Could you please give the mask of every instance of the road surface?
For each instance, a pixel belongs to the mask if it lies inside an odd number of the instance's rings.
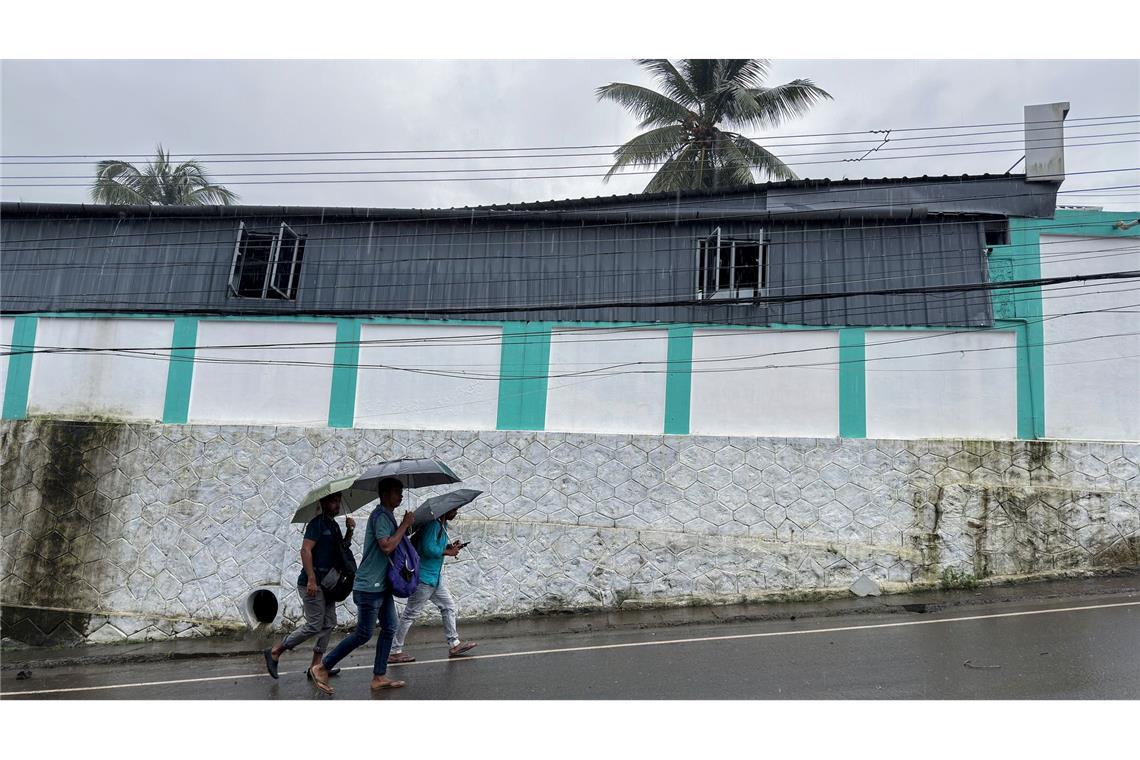
[[[1046,602],[1018,602],[962,608],[931,614],[893,613],[731,624],[711,624],[589,633],[522,636],[484,641],[468,658],[448,660],[442,643],[420,641],[412,651],[421,661],[391,668],[389,673],[408,682],[407,688],[370,694],[369,681],[374,644],[360,649],[342,663],[345,671],[332,681],[338,699],[1136,699],[1140,698],[1140,599],[1133,593]],[[24,681],[7,669],[0,676],[2,699],[330,699],[317,693],[303,677],[308,652],[299,651],[283,658],[280,680],[270,679],[259,656],[39,669]]]

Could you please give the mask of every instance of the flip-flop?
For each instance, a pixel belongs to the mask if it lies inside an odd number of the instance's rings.
[[[338,667],[333,669],[329,672],[329,677],[335,677],[339,675],[342,669]],[[313,677],[311,673],[311,669],[306,671],[306,676],[308,680],[312,681]]]
[[[411,663],[416,661],[415,657],[409,654],[401,652],[402,653],[395,653],[390,655],[388,659],[388,664],[396,664]]]
[[[312,666],[306,671],[313,686],[328,695],[332,695],[334,691],[331,686],[317,679],[312,673]]]
[[[272,658],[272,649],[266,649],[263,653],[265,658],[268,672],[271,677],[278,680],[278,667],[279,663]]]
[[[478,645],[474,642],[461,642],[461,643],[449,649],[449,657],[456,657],[461,656]]]
[[[374,685],[371,686],[371,690],[393,689],[405,687],[407,682],[399,680],[390,680],[378,686]]]

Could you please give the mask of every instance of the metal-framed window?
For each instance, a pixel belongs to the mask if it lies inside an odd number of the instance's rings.
[[[722,237],[721,231],[718,227],[711,236],[698,240],[697,289],[698,299],[752,298],[760,295],[766,286],[766,247],[762,240],[735,239]]]
[[[283,221],[276,231],[259,231],[251,229],[241,222],[239,228],[232,261],[229,282],[230,291],[234,296],[250,298],[296,300],[300,270],[303,261],[306,237],[296,232]]]

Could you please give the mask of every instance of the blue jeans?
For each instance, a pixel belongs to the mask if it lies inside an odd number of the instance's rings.
[[[390,590],[378,592],[353,591],[353,600],[358,609],[357,621],[355,630],[322,659],[322,664],[328,671],[355,649],[365,644],[371,639],[376,623],[380,623],[380,634],[377,644],[373,672],[377,676],[386,675],[387,663],[397,625],[397,619],[394,600]]]

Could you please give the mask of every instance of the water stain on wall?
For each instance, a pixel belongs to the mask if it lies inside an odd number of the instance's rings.
[[[0,443],[0,491],[0,519],[4,528],[5,567],[2,590],[4,635],[34,644],[40,640],[63,644],[70,638],[82,639],[90,615],[66,610],[93,610],[101,608],[97,572],[105,543],[112,540],[111,503],[96,487],[101,475],[114,467],[107,446],[113,447],[119,425],[69,421],[18,421],[5,428]]]

